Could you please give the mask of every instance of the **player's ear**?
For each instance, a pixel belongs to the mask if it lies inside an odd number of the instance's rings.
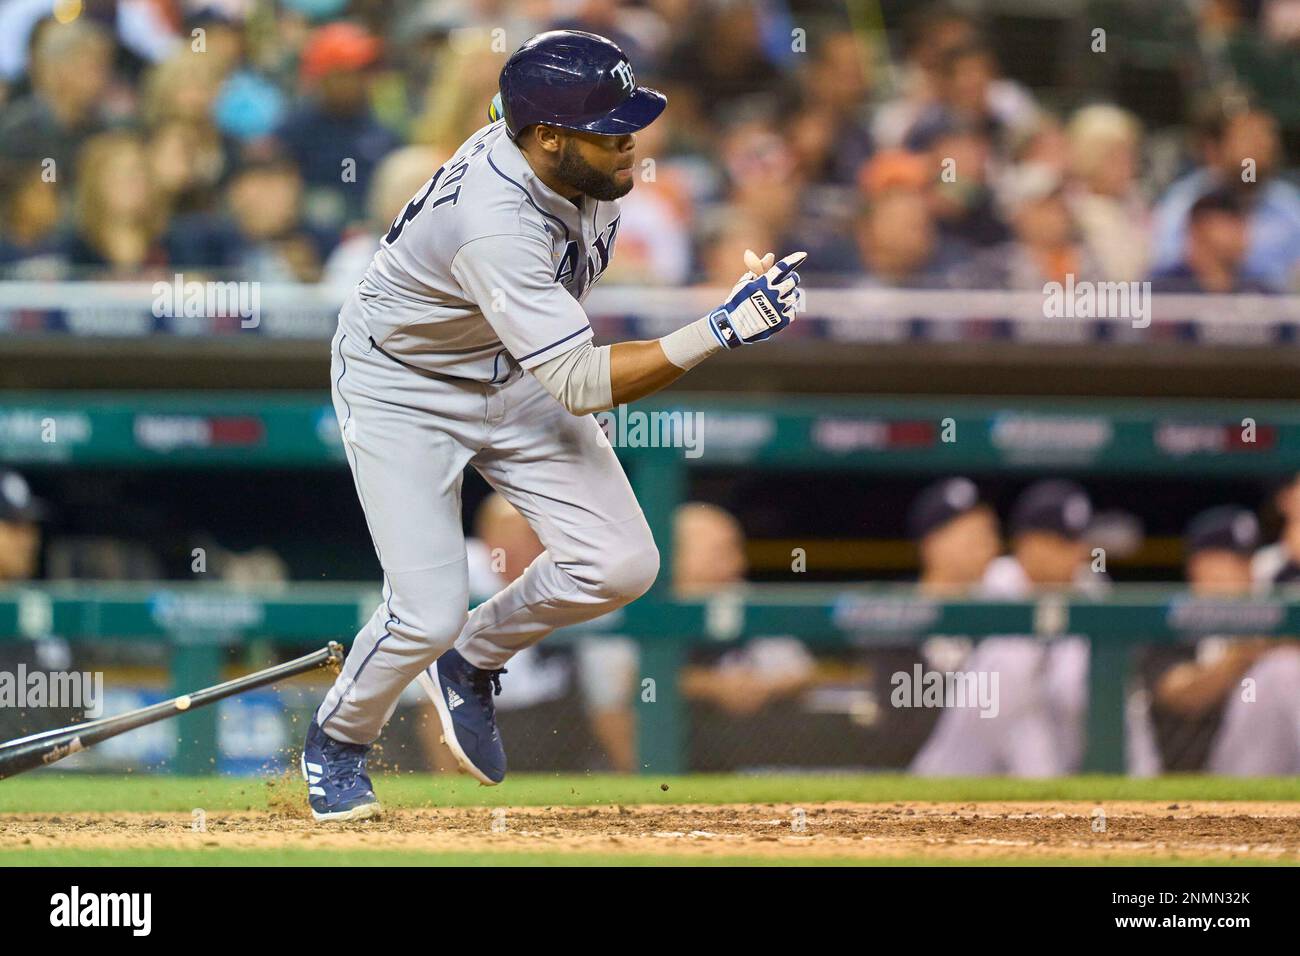
[[[557,128],[537,123],[533,128],[537,145],[547,152],[558,154],[562,146],[562,132]]]

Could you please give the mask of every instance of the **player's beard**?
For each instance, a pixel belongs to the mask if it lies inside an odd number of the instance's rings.
[[[561,149],[560,158],[555,174],[558,179],[567,186],[600,201],[610,201],[618,199],[625,195],[632,189],[633,181],[631,177],[626,185],[621,185],[611,176],[602,173],[585,160],[579,153],[576,144],[573,140],[565,140]]]

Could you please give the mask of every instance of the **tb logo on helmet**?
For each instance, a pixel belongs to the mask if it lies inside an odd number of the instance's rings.
[[[609,39],[583,31],[560,30],[541,33],[525,42],[505,63],[498,80],[501,108],[493,112],[505,118],[508,134],[513,138],[530,125],[540,124],[598,134],[619,136],[641,130],[659,116],[666,104],[666,97],[654,89],[638,87],[627,55]]]
[[[612,68],[611,72],[619,78],[625,90],[635,90],[635,82],[632,70],[629,63],[624,59]]]

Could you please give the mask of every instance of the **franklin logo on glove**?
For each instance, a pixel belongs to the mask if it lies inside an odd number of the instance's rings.
[[[776,310],[772,308],[764,294],[759,292],[750,295],[750,300],[757,308],[769,327],[775,327],[781,324],[781,319]]]
[[[798,302],[797,291],[800,279],[796,269],[807,257],[805,252],[793,253],[773,265],[771,253],[761,258],[749,250],[744,257],[748,270],[732,290],[726,303],[708,316],[709,324],[722,347],[731,349],[765,340],[791,323]]]

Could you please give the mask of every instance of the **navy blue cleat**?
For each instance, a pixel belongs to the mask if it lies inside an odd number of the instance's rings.
[[[434,703],[442,726],[443,738],[462,770],[486,785],[497,785],[505,778],[506,757],[495,715],[494,694],[500,694],[500,675],[507,672],[503,669],[491,670],[474,667],[454,648],[447,651],[417,678]]]
[[[338,741],[328,736],[321,728],[313,715],[306,737],[301,763],[303,775],[308,784],[309,802],[313,817],[318,821],[343,821],[360,820],[378,816],[381,811],[366,769],[366,756],[371,747]]]

